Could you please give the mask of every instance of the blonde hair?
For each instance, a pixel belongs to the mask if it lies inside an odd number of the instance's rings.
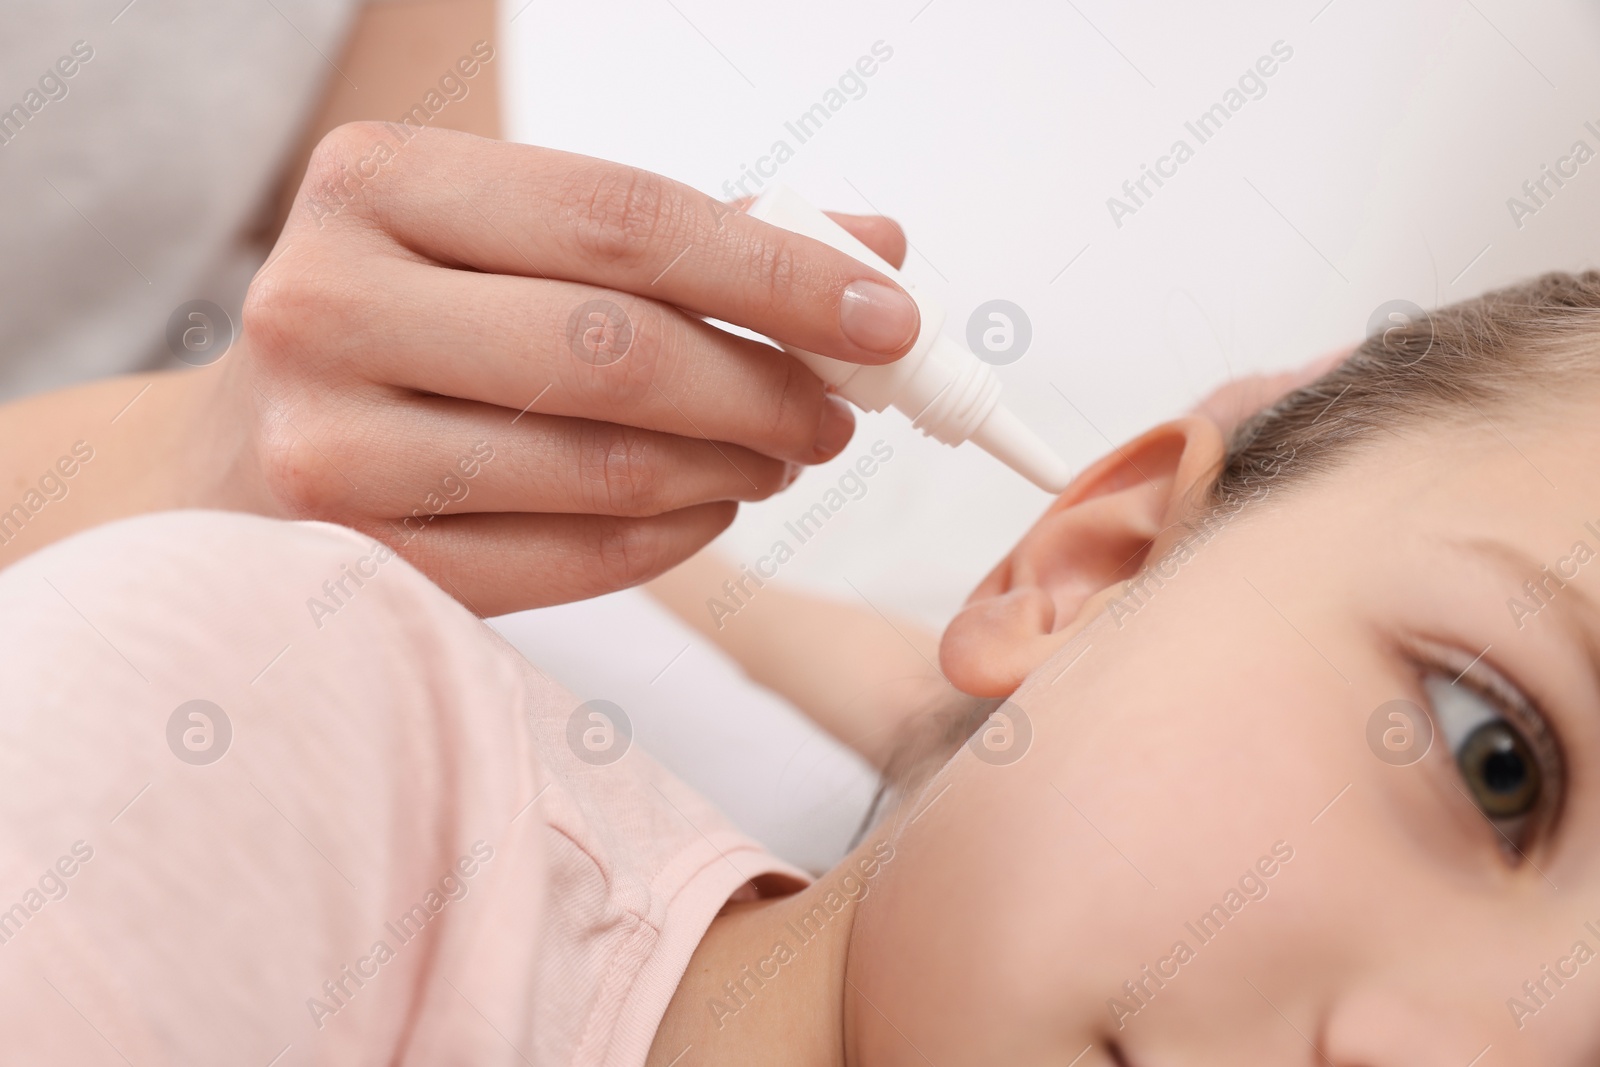
[[[1315,381],[1282,397],[1235,428],[1220,470],[1208,490],[1207,503],[1222,506],[1290,486],[1333,469],[1354,450],[1380,436],[1424,422],[1482,422],[1488,412],[1564,395],[1569,386],[1600,376],[1600,271],[1578,274],[1552,273],[1442,308],[1368,338],[1344,362]]]

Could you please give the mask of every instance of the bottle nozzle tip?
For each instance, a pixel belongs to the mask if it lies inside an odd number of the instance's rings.
[[[1073,473],[1069,465],[1002,404],[997,404],[969,439],[1047,492],[1058,494],[1064,491],[1072,480]]]

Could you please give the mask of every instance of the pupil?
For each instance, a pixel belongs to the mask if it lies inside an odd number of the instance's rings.
[[[1536,807],[1542,790],[1542,776],[1527,743],[1517,731],[1504,721],[1493,721],[1485,723],[1472,732],[1462,744],[1458,761],[1481,809],[1492,818],[1511,818],[1526,815]]]
[[[1498,793],[1508,793],[1515,792],[1523,786],[1527,777],[1527,767],[1519,754],[1513,749],[1493,752],[1487,756],[1483,765],[1482,774],[1486,786],[1492,791]]]

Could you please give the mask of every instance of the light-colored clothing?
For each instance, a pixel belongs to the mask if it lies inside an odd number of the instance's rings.
[[[24,0],[7,4],[5,32],[0,33],[0,390],[0,400],[90,379],[175,363],[165,339],[168,319],[181,304],[209,299],[235,315],[265,249],[249,235],[260,227],[292,151],[335,71],[340,47],[361,0]]]
[[[368,538],[339,527],[212,512],[174,512],[135,518],[82,533],[0,571],[0,995],[0,1063],[193,1064],[585,1064],[638,1067],[696,944],[725,901],[800,888],[807,877],[765,851],[634,746],[612,763],[577,702],[423,576]]]

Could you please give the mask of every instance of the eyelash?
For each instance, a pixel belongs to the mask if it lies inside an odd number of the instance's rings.
[[[1518,819],[1519,827],[1514,836],[1506,833],[1503,827],[1479,808],[1479,814],[1494,828],[1503,853],[1512,866],[1524,861],[1526,851],[1546,839],[1555,831],[1565,799],[1565,764],[1562,745],[1547,713],[1504,674],[1481,655],[1473,657],[1458,649],[1429,641],[1412,642],[1412,655],[1418,674],[1418,689],[1434,725],[1436,741],[1444,744],[1443,758],[1450,760],[1451,772],[1459,778],[1464,777],[1454,748],[1444,736],[1437,712],[1423,682],[1432,674],[1467,688],[1494,710],[1498,718],[1512,726],[1531,747],[1544,780],[1537,809]],[[1465,798],[1476,806],[1470,795]]]

